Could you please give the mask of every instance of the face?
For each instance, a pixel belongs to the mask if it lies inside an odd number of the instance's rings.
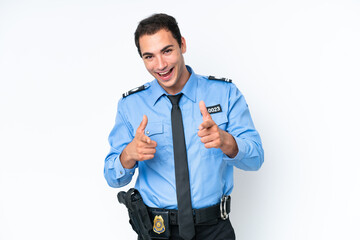
[[[156,78],[158,82],[164,89],[168,93],[173,95],[181,91],[188,79],[190,75],[185,66],[183,55],[186,51],[186,46],[185,39],[182,37],[182,44],[181,48],[176,40],[169,31],[163,29],[152,35],[144,35],[139,38],[139,43],[143,61],[148,72]]]

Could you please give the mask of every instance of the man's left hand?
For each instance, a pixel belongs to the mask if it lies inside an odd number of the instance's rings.
[[[238,148],[235,140],[232,135],[221,129],[218,126],[213,120],[211,116],[208,112],[204,101],[200,101],[199,105],[201,113],[203,117],[203,121],[199,127],[198,135],[201,139],[201,143],[202,142],[206,148],[220,148],[227,156],[231,157],[235,157],[238,152]]]
[[[199,105],[201,113],[203,117],[203,123],[200,124],[199,128],[198,135],[201,139],[201,142],[204,143],[205,147],[208,148],[218,148],[222,147],[223,143],[223,132],[212,119],[211,115],[208,112],[205,104],[204,101],[200,101]]]

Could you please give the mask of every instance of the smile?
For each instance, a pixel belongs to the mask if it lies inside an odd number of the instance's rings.
[[[160,77],[163,79],[164,79],[170,76],[173,70],[173,68],[171,68],[171,69],[165,72],[157,72],[157,73],[159,76]]]

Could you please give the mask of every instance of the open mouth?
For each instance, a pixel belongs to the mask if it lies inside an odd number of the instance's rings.
[[[160,72],[162,73],[158,72],[157,75],[163,80],[168,80],[171,76],[173,69],[172,67],[171,69],[165,72]]]

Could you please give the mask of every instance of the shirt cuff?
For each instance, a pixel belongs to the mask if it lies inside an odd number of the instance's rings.
[[[223,159],[225,161],[232,162],[236,162],[241,160],[245,155],[247,151],[246,150],[246,145],[240,138],[236,137],[234,137],[235,140],[238,148],[238,152],[236,156],[233,158],[228,157],[225,153]]]
[[[126,175],[134,175],[135,171],[136,166],[137,168],[137,162],[134,167],[130,169],[124,168],[121,163],[119,157],[120,159],[120,155],[117,157],[116,158],[114,164],[114,168],[116,175],[116,179],[118,179],[124,177]]]

